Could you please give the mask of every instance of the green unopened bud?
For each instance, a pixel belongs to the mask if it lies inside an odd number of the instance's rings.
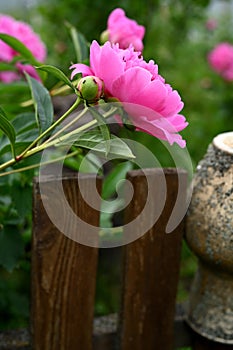
[[[112,103],[116,102],[120,103],[120,100],[115,97],[109,97],[107,100],[107,102],[112,102]]]
[[[106,30],[102,32],[100,36],[100,43],[103,44],[109,40],[109,34],[108,30]]]
[[[100,78],[93,76],[86,76],[88,77],[81,78],[78,83],[77,88],[81,98],[85,100],[90,103],[94,103],[98,101],[103,95],[104,89],[104,83]]]

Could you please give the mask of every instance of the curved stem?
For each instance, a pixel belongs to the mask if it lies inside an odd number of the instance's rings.
[[[86,106],[83,111],[75,117],[72,121],[67,124],[61,129],[51,136],[50,138],[43,142],[43,146],[44,145],[48,143],[59,135],[76,122],[87,112],[88,108]]]
[[[10,167],[10,166],[16,164],[14,163],[18,163],[17,162],[15,158],[13,158],[8,161],[0,165],[0,170],[4,170],[5,168]]]
[[[46,142],[38,146],[31,150],[32,151],[27,152],[26,157],[30,156],[38,152],[42,151],[46,148],[54,146],[57,144],[67,140],[72,136],[86,130],[95,125],[99,122],[95,119],[83,125],[67,134],[59,138],[47,143]],[[117,107],[113,107],[110,111],[104,114],[103,117],[106,119],[116,112],[117,111]]]
[[[4,176],[9,175],[23,171],[24,171],[36,168],[40,166],[46,165],[58,162],[59,161],[69,158],[81,152],[79,151],[81,150],[76,150],[71,153],[67,154],[66,156],[62,156],[52,160],[43,162],[42,163],[34,164],[29,166],[23,167],[19,169],[11,170],[0,174],[0,177]]]
[[[77,99],[71,107],[55,122],[47,129],[34,140],[21,154],[16,157],[17,161],[18,161],[23,158],[26,153],[32,148],[43,138],[49,133],[66,118],[69,114],[75,110],[80,103],[81,101],[82,100],[78,97]]]
[[[29,145],[20,155],[16,157],[16,159],[13,158],[0,166],[0,171],[6,168],[15,164],[19,161],[23,159],[31,156],[42,151],[47,148],[51,147],[70,138],[72,136],[90,128],[95,125],[98,124],[97,120],[93,120],[85,124],[65,135],[57,139],[50,140],[46,141],[40,145],[33,147],[39,140],[52,130],[58,125],[77,107],[80,102],[78,98],[70,109],[48,129]],[[106,113],[102,116],[106,119],[117,112],[117,107],[113,107]],[[85,114],[86,112],[86,108],[81,112],[81,116]],[[64,128],[60,130],[57,134],[66,129],[66,125]],[[81,117],[78,114],[75,121]],[[68,125],[71,126],[70,122]],[[74,123],[74,121],[71,122]]]

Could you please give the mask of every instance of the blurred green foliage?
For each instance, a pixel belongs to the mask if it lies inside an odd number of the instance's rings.
[[[67,23],[72,25],[85,36],[90,43],[93,39],[99,40],[101,32],[106,29],[106,24],[109,13],[116,7],[122,7],[128,16],[146,27],[146,33],[144,43],[145,47],[143,55],[146,60],[153,59],[159,66],[159,72],[173,88],[178,90],[184,102],[183,112],[189,123],[188,128],[182,132],[183,136],[187,141],[187,146],[195,167],[204,154],[208,145],[216,134],[232,129],[233,85],[225,82],[212,71],[208,65],[207,54],[218,42],[225,40],[233,43],[232,17],[230,13],[218,18],[217,28],[211,31],[207,29],[206,22],[209,17],[207,10],[210,0],[150,0],[143,2],[136,0],[107,1],[103,0],[96,1],[88,0],[50,0],[26,11],[22,10],[10,13],[16,18],[27,21],[40,34],[48,49],[48,58],[46,63],[55,65],[69,75],[69,65],[75,61],[75,52],[69,32]],[[29,289],[28,282],[30,266],[28,261],[30,248],[30,216],[31,206],[28,195],[34,173],[29,173],[11,177],[8,185],[0,182],[0,203],[1,219],[7,223],[7,228],[11,229],[12,237],[8,237],[8,244],[13,241],[13,251],[5,256],[5,252],[0,250],[0,263],[9,270],[15,269],[11,274],[2,268],[0,272],[0,312],[4,317],[6,321],[0,323],[0,327],[13,327],[24,324],[28,319],[28,299],[22,293]],[[103,274],[97,286],[97,296],[96,313],[101,314],[114,311],[117,307],[116,293],[118,286],[113,282],[117,280],[118,268],[109,279],[109,271],[103,267]],[[196,267],[196,262],[184,243],[181,268],[181,282],[177,299],[181,300],[187,296],[190,282]],[[13,118],[15,109],[20,110],[20,102],[29,99],[29,89],[22,83],[23,90],[16,83],[15,90],[17,97],[12,104],[12,89],[8,91],[0,84],[1,102]],[[161,142],[148,135],[140,133],[137,137],[155,153],[163,166],[171,166],[171,160]],[[6,239],[3,230],[0,230],[0,241]],[[10,239],[15,236],[16,229],[20,234],[18,240]],[[14,202],[9,194],[14,187]],[[20,193],[23,193],[23,206],[20,205]],[[48,81],[49,86],[53,85],[54,81]],[[107,289],[112,283],[112,290]],[[6,317],[6,310],[10,311]]]

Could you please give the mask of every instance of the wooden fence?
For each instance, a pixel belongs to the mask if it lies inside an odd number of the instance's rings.
[[[94,318],[94,312],[98,259],[98,248],[82,245],[67,237],[51,222],[43,205],[38,180],[35,181],[34,192],[32,259],[31,329],[0,333],[0,349],[11,350],[19,349],[48,350],[171,350],[189,346],[196,350],[225,350],[233,347],[207,340],[194,333],[185,322],[185,305],[176,305],[176,296],[179,274],[181,247],[184,231],[184,219],[169,235],[164,232],[176,199],[181,180],[183,188],[183,200],[185,200],[186,174],[183,170],[164,169],[167,191],[165,206],[158,220],[149,231],[140,238],[122,247],[122,266],[121,305],[118,314]],[[160,174],[157,169],[129,172],[127,177],[134,189],[134,197],[125,210],[125,219],[127,223],[141,212],[145,203],[147,194],[147,185],[146,176],[150,176],[154,182],[154,211],[158,201],[156,188]],[[99,211],[88,206],[80,193],[76,174],[64,175],[62,180],[64,192],[68,202],[76,215],[91,224],[98,226],[99,220]],[[59,179],[47,176],[44,180],[47,196],[53,198],[54,206],[59,205],[59,200],[51,190]],[[80,180],[87,194],[91,196],[90,189],[93,176],[83,175]],[[101,187],[101,179],[96,179],[96,184],[99,191]],[[80,227],[73,227],[78,231]],[[146,216],[141,220],[147,220]],[[127,229],[124,235],[128,234]]]

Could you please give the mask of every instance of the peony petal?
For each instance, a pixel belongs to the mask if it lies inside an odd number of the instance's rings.
[[[44,62],[46,55],[46,48],[44,44],[39,37],[28,24],[17,20],[10,16],[0,14],[0,33],[4,33],[12,36],[16,38],[26,46],[31,52],[35,58],[41,62]],[[13,60],[18,54],[16,51],[6,44],[0,39],[0,61],[9,62]],[[13,72],[2,72],[0,76],[0,80],[7,82],[20,79],[20,74]],[[21,68],[23,67],[23,71],[25,70],[31,75],[37,79],[40,79],[34,68],[28,65],[20,65],[17,66],[22,74]]]
[[[31,52],[38,61],[44,62],[46,55],[46,48],[44,44],[41,40],[39,36],[33,30],[30,25],[21,21],[16,21],[13,17],[6,15],[0,15],[0,32],[3,33],[8,34],[16,38],[24,44]],[[11,53],[12,55],[11,59],[18,53],[11,49]]]
[[[90,67],[92,68],[93,72],[97,72],[98,70],[101,54],[102,48],[98,43],[98,42],[94,40],[91,45],[90,48]]]
[[[161,80],[157,79],[156,80],[150,81],[148,85],[141,91],[141,95],[139,96],[138,103],[142,104],[150,108],[159,113],[165,105],[167,97],[167,90],[165,85]]]
[[[182,101],[181,100],[180,96],[176,90],[172,90],[170,91],[169,87],[167,87],[169,92],[168,92],[166,100],[163,106],[159,111],[162,115],[170,117],[171,116],[181,111],[184,105]]]
[[[209,53],[207,58],[210,65],[213,70],[220,75],[226,80],[230,80],[229,81],[233,80],[233,45],[230,44],[226,42],[221,42]]]
[[[105,87],[107,91],[111,94],[113,82],[121,75],[122,75],[124,71],[125,63],[117,53],[116,51],[112,49],[111,44],[107,42],[100,48],[99,44],[95,40],[91,46],[91,67],[94,73],[94,75],[98,77],[104,81]],[[95,57],[95,53],[97,53],[96,55]]]
[[[133,103],[147,107],[158,112],[161,116],[161,111],[166,108],[168,93],[166,86],[160,79],[151,80],[152,75],[149,71],[143,68],[139,67],[134,67],[129,69],[119,78],[113,83],[113,87],[112,92],[113,96],[117,97],[120,101]]]
[[[171,146],[173,143],[177,143],[183,149],[186,145],[186,141],[182,139],[182,136],[177,133],[176,132],[175,128],[164,118],[159,119],[152,121],[148,121],[148,120],[145,116],[141,116],[140,120],[133,118],[132,119],[134,124],[137,128],[139,130],[143,131],[152,135],[162,140],[168,141]]]
[[[91,75],[94,75],[91,69],[87,65],[83,64],[72,64],[74,65],[70,66],[70,69],[74,69],[74,70],[71,74],[71,79],[73,79],[76,74],[81,73],[82,73],[83,77]]]
[[[177,114],[169,118],[167,118],[167,119],[174,127],[177,132],[181,131],[182,130],[187,127],[189,123],[187,122],[185,117],[183,115]]]
[[[0,81],[1,81],[5,83],[10,83],[14,81],[16,81],[20,79],[20,75],[17,73],[9,71],[2,71],[4,72],[0,72]]]
[[[140,104],[137,99],[140,99],[141,91],[150,83],[151,79],[151,73],[143,68],[139,67],[132,67],[127,70],[117,79],[113,82],[112,87],[112,92],[113,96],[117,98],[122,102],[127,102]]]
[[[32,66],[27,64],[23,64],[19,62],[15,64],[17,65],[16,66],[20,73],[22,74],[26,73],[28,74],[35,79],[36,79],[36,80],[41,82],[41,79],[35,68]]]
[[[145,27],[140,25],[134,20],[130,19],[125,16],[125,12],[121,8],[117,8],[111,13],[108,19],[107,28],[109,34],[109,38],[112,43],[118,43],[121,49],[126,49],[132,44],[135,50],[140,51],[143,49],[143,45],[142,40],[145,34]]]

